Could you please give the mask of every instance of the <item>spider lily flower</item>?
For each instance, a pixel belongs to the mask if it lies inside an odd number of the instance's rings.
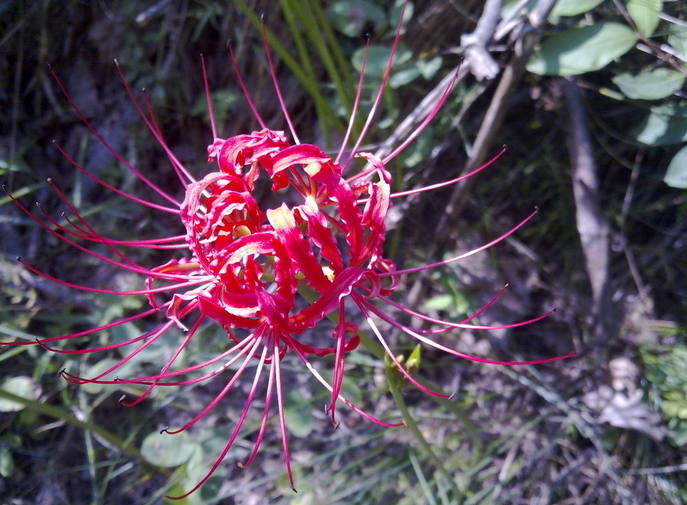
[[[179,202],[116,152],[84,116],[54,71],[50,69],[65,98],[89,130],[111,154],[159,197],[159,202],[145,200],[100,180],[57,145],[58,149],[74,167],[110,191],[156,211],[177,215],[184,233],[147,240],[116,240],[103,236],[74,207],[53,180],[48,181],[72,214],[63,225],[42,208],[34,212],[10,194],[14,204],[49,233],[88,255],[143,277],[145,287],[135,290],[117,290],[79,285],[52,277],[20,259],[26,269],[60,284],[85,291],[126,296],[143,295],[151,307],[137,314],[89,330],[28,342],[2,342],[2,346],[36,344],[55,353],[78,354],[127,349],[119,361],[94,377],[81,377],[62,371],[63,378],[74,384],[134,384],[146,386],[143,394],[125,405],[137,405],[158,387],[190,385],[216,378],[226,383],[220,392],[184,426],[166,432],[172,434],[187,430],[216,408],[239,380],[251,381],[247,399],[228,441],[205,477],[179,499],[197,490],[217,470],[237,438],[259,391],[264,391],[264,409],[252,452],[242,466],[250,465],[259,451],[275,401],[286,471],[294,486],[285,418],[281,359],[292,354],[332,396],[327,410],[335,423],[336,405],[343,404],[370,420],[384,426],[402,425],[378,419],[342,395],[346,356],[360,344],[360,330],[349,309],[356,308],[376,339],[403,376],[420,389],[435,396],[448,397],[421,384],[400,363],[374,319],[378,318],[426,345],[458,357],[484,363],[507,365],[546,363],[574,354],[533,361],[497,361],[467,354],[431,337],[455,328],[488,329],[518,327],[549,316],[550,312],[528,321],[498,326],[477,325],[472,322],[496,302],[506,288],[471,316],[457,323],[424,316],[390,299],[402,276],[449,264],[486,249],[513,234],[537,213],[525,217],[520,223],[483,246],[450,259],[413,268],[400,269],[384,255],[385,218],[394,199],[454,184],[483,170],[504,153],[468,174],[431,186],[393,193],[388,165],[424,130],[446,101],[457,80],[457,72],[421,125],[384,158],[358,150],[372,123],[388,81],[400,38],[403,15],[400,16],[386,69],[361,132],[349,150],[348,145],[363,86],[365,57],[349,125],[338,153],[332,157],[317,146],[300,141],[283,101],[266,36],[265,49],[275,90],[290,133],[291,141],[284,132],[268,128],[251,98],[231,49],[229,54],[241,89],[261,129],[227,138],[217,136],[204,60],[202,66],[213,139],[206,152],[212,169],[197,179],[175,156],[164,139],[147,97],[141,102],[132,91],[118,64],[117,69],[130,99],[167,157],[186,194]],[[56,347],[57,342],[74,340],[161,313],[165,313],[167,321],[135,338],[103,346],[75,349]],[[182,368],[174,365],[207,320],[213,320],[227,332],[226,350],[208,360]],[[160,338],[179,339],[175,350],[156,374],[138,377],[117,377],[119,369]],[[170,261],[152,268],[141,265],[122,252],[121,247],[170,250]],[[267,209],[256,198],[256,181],[268,180],[272,192],[288,196],[281,205]],[[388,308],[433,323],[434,329],[413,330],[387,313]],[[337,321],[332,333],[317,332],[318,346],[305,343],[301,336],[329,316]],[[327,381],[312,363],[312,358],[334,355],[332,379]],[[365,161],[364,169],[348,175],[354,157]],[[98,245],[110,252],[96,252],[89,244]]]

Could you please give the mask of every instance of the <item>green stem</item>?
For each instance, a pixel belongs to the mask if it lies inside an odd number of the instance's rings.
[[[479,427],[470,417],[462,407],[456,404],[455,400],[437,398],[439,404],[453,413],[461,424],[464,431],[475,447],[474,451],[476,456],[478,456],[482,453],[483,445]]]
[[[47,416],[57,419],[60,419],[72,425],[97,435],[101,437],[109,443],[140,460],[145,462],[144,458],[138,450],[130,445],[130,443],[120,438],[111,432],[91,422],[82,421],[60,408],[34,400],[15,395],[1,388],[0,389],[0,397],[14,402],[23,404],[26,408]],[[170,471],[166,469],[150,466],[165,476],[170,476]]]
[[[443,464],[440,458],[436,455],[431,446],[427,441],[420,430],[417,423],[412,416],[408,407],[404,400],[400,390],[398,378],[392,375],[397,372],[394,367],[386,365],[386,372],[387,384],[396,404],[401,412],[401,414],[407,427],[426,455],[448,482],[454,491],[456,499],[460,503],[464,494],[458,487],[454,480]]]

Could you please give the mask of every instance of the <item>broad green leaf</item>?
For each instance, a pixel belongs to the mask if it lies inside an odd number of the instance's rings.
[[[381,79],[386,69],[391,52],[391,47],[380,45],[371,45],[369,51],[368,58],[366,64],[365,73],[366,77]],[[410,60],[412,54],[407,48],[399,47],[395,56],[393,65],[394,67]],[[360,48],[353,53],[352,60],[353,67],[359,72],[362,70],[362,62],[365,48]]]
[[[449,310],[453,309],[454,305],[454,298],[451,294],[445,293],[434,296],[429,299],[423,304],[423,308],[429,310]]]
[[[632,99],[657,100],[671,95],[682,87],[686,76],[675,70],[664,68],[659,68],[652,71],[645,71],[635,75],[628,73],[619,74],[611,79],[620,89],[625,96]]]
[[[0,474],[3,478],[7,478],[11,477],[15,467],[14,460],[12,454],[7,447],[0,447]]]
[[[192,505],[192,500],[194,500],[197,494],[195,494],[179,500],[173,499],[166,497],[169,496],[174,497],[183,495],[187,490],[182,483],[176,482],[168,490],[163,502],[165,505],[169,505],[173,504],[178,505]]]
[[[358,385],[357,381],[350,377],[349,374],[345,374],[341,390],[341,394],[348,400],[356,404],[358,404],[362,402],[364,398],[363,394]],[[326,371],[323,375],[328,382],[332,385],[333,379],[333,366],[330,371]],[[346,364],[351,363],[360,363],[361,359],[353,359],[352,357],[359,353],[351,353],[346,359]],[[363,366],[378,366],[379,362],[375,360],[369,360]],[[330,392],[321,392],[327,399],[327,404],[331,400],[331,396]],[[337,404],[337,408],[345,408],[345,406],[341,400]],[[361,358],[364,363],[366,358]]]
[[[673,442],[676,446],[681,446],[687,444],[687,420],[676,418],[671,418],[668,423],[668,427],[672,433],[671,438]]]
[[[371,2],[363,0],[340,0],[331,5],[328,12],[329,18],[333,26],[342,33],[350,37],[356,37],[364,35],[364,32],[369,30],[378,31],[385,27],[387,22],[385,12],[379,7]]]
[[[454,293],[447,293],[436,295],[427,300],[423,305],[423,308],[427,310],[441,310],[449,312],[451,314],[463,314],[469,312],[470,305],[468,300],[462,293],[456,292]]]
[[[423,78],[427,80],[432,78],[440,68],[442,64],[443,60],[441,56],[437,56],[429,60],[418,60],[416,64]]]
[[[404,25],[407,26],[408,22],[412,19],[414,12],[414,3],[409,1],[403,0],[396,0],[392,6],[390,10],[389,21],[389,26],[396,27],[398,23],[401,11],[405,3],[404,20]]]
[[[636,25],[640,33],[648,37],[652,35],[659,22],[659,15],[662,9],[662,0],[629,0],[626,6],[629,13]]]
[[[572,16],[584,13],[594,8],[603,2],[603,0],[558,0],[552,10],[549,16],[549,20],[553,23],[557,23],[560,17],[565,16]]]
[[[0,475],[4,478],[9,478],[12,474],[14,470],[15,466],[13,457],[11,451],[6,447],[0,447]]]
[[[531,72],[542,75],[575,75],[597,70],[602,68],[615,59],[623,55],[633,47],[637,38],[632,29],[625,25],[613,22],[606,22],[584,27],[568,29],[551,36],[543,41],[540,48],[534,53],[527,64],[527,69]]]
[[[682,61],[687,61],[687,28],[676,24],[671,24],[669,28],[668,42],[673,48],[677,50],[679,54],[677,55]]]
[[[295,392],[291,392],[286,395],[285,402],[285,420],[290,433],[297,437],[306,437],[311,433],[314,425],[312,406],[308,401],[304,401],[302,396]]]
[[[687,146],[685,146],[674,156],[669,165],[663,180],[669,186],[676,188],[684,189],[687,188]]]
[[[408,67],[394,71],[389,80],[389,86],[392,88],[397,88],[409,83],[421,75],[420,71],[418,66],[414,65],[409,67]]]
[[[40,395],[40,389],[30,377],[24,376],[17,376],[7,378],[0,383],[0,388],[16,396],[29,399],[37,399]],[[22,410],[25,405],[14,401],[2,398],[0,401],[0,412],[12,412]]]
[[[212,96],[213,110],[217,123],[220,124],[225,120],[231,111],[234,104],[239,98],[240,94],[230,90],[218,90],[212,92]],[[208,117],[209,112],[207,106],[207,98],[203,93],[196,101],[191,109],[190,114],[204,118]]]
[[[638,141],[651,145],[667,145],[687,141],[687,102],[683,102],[679,104],[665,104],[651,108],[649,113],[637,128],[634,134]]]
[[[186,462],[197,448],[197,445],[186,432],[175,434],[161,433],[155,430],[144,438],[141,448],[141,453],[145,460],[154,465],[161,467],[173,467],[178,466]]]

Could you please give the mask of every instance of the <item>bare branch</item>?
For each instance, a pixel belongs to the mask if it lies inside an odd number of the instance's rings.
[[[487,48],[492,39],[501,14],[502,0],[487,0],[475,31],[469,34],[464,34],[461,38],[461,45],[464,51],[465,57],[465,62],[477,80],[494,79],[499,71],[499,65],[491,56]]]
[[[598,178],[592,143],[588,129],[581,91],[573,79],[565,79],[564,86],[570,120],[570,130],[568,138],[568,148],[570,156],[574,197],[575,201],[577,227],[581,242],[587,273],[591,284],[593,299],[592,315],[594,319],[596,337],[610,336],[613,326],[613,314],[610,296],[610,226],[601,209]]]
[[[556,0],[540,0],[530,14],[530,30],[523,30],[524,37],[516,42],[515,51],[513,57],[502,73],[499,83],[485,115],[474,143],[471,155],[464,169],[465,174],[483,163],[487,158],[506,115],[512,95],[520,81],[525,69],[525,65],[533,51],[541,35],[538,30],[545,22]],[[437,229],[437,243],[444,242],[451,227],[447,225],[450,218],[460,213],[464,198],[473,183],[469,180],[464,183],[455,187],[444,214],[440,220]]]

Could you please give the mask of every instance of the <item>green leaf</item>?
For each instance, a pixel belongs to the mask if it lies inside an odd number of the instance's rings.
[[[217,124],[222,124],[230,113],[233,105],[239,99],[240,95],[232,90],[216,90],[211,93],[213,106],[213,110]],[[191,109],[190,114],[196,116],[203,118],[207,118],[209,113],[206,96],[204,94],[200,95]]]
[[[429,60],[420,60],[416,62],[417,67],[421,74],[424,79],[428,80],[432,78],[441,67],[443,60],[441,56],[437,56]]]
[[[454,292],[436,295],[430,298],[423,304],[423,308],[427,310],[441,310],[449,312],[450,315],[465,314],[470,308],[468,299],[461,293],[457,291]]]
[[[369,51],[368,57],[365,70],[366,77],[381,79],[387,66],[388,61],[391,53],[391,47],[380,45],[371,45]],[[412,53],[407,49],[399,47],[395,56],[393,65],[394,67],[410,60]],[[353,53],[352,62],[354,68],[359,72],[362,70],[362,62],[365,48],[360,48]]]
[[[603,0],[558,0],[552,10],[549,16],[549,20],[556,25],[560,17],[565,16],[572,16],[584,13],[594,8],[603,2]]]
[[[669,27],[668,43],[679,53],[677,57],[684,61],[687,61],[687,27],[682,26],[675,24],[671,24]]]
[[[655,100],[661,99],[671,95],[682,87],[686,77],[681,73],[675,70],[664,68],[659,68],[652,71],[645,71],[640,73],[635,76],[629,73],[619,74],[611,79],[620,89],[625,96],[632,99]]]
[[[33,399],[37,399],[40,395],[40,389],[30,377],[22,376],[5,378],[0,385],[0,389],[22,398]],[[21,410],[26,406],[22,403],[17,402],[4,398],[0,398],[0,412],[13,412]]]
[[[13,457],[11,451],[6,447],[0,447],[0,475],[4,478],[9,478],[12,474],[14,470],[15,466]]]
[[[154,465],[165,468],[178,466],[188,461],[192,454],[197,449],[197,445],[186,432],[175,434],[162,433],[155,431],[145,437],[141,447],[141,453],[145,460]]]
[[[662,0],[629,0],[626,6],[629,13],[636,25],[640,33],[648,37],[652,35],[659,22],[659,15],[662,10]]]
[[[551,36],[543,41],[540,48],[534,53],[527,64],[527,69],[531,72],[542,75],[575,75],[597,70],[602,68],[615,59],[623,55],[633,47],[637,39],[636,35],[628,26],[613,22],[606,22],[584,27],[568,29]]]
[[[675,445],[679,446],[687,444],[687,420],[675,418],[669,420],[668,426],[672,433],[671,439]]]
[[[420,76],[420,71],[417,65],[412,66],[395,71],[389,80],[389,86],[392,88],[398,88],[413,81],[415,79]]]
[[[645,144],[652,145],[667,145],[687,141],[687,102],[683,102],[676,104],[673,103],[652,107],[649,113],[638,127],[634,133],[637,140]]]
[[[414,3],[409,1],[403,0],[396,0],[392,6],[390,11],[389,20],[389,26],[396,27],[398,23],[401,11],[405,3],[404,21],[403,19],[405,27],[412,18],[414,13]]]
[[[669,186],[676,188],[684,189],[687,188],[687,146],[685,146],[674,156],[669,165],[663,180]]]
[[[386,26],[386,16],[384,11],[379,7],[368,1],[362,0],[341,0],[334,3],[329,9],[328,14],[330,20],[335,29],[348,36],[352,37],[356,37],[364,35],[364,31],[368,28],[368,24],[371,23],[374,31],[379,31]]]
[[[454,306],[454,298],[451,294],[445,293],[434,296],[427,300],[423,303],[423,308],[429,310],[451,310]]]
[[[312,407],[309,402],[303,400],[302,396],[295,392],[291,392],[286,395],[285,402],[285,420],[290,433],[297,437],[306,437],[311,433],[314,425],[314,420],[312,411]]]

